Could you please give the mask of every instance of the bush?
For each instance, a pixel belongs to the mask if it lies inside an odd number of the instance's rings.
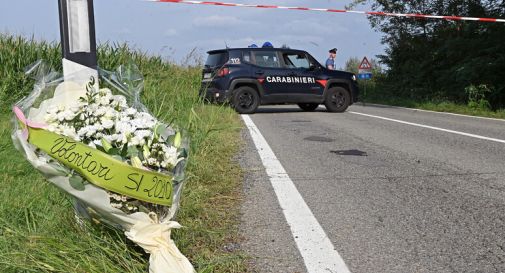
[[[473,109],[490,110],[491,106],[489,102],[486,98],[488,94],[492,93],[492,89],[487,86],[488,85],[480,84],[482,85],[474,86],[476,85],[471,85],[465,88],[465,92],[468,96],[468,106]]]

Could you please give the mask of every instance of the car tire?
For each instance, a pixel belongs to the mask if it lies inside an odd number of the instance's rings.
[[[320,104],[314,103],[299,103],[298,106],[303,110],[309,112],[311,112],[317,109],[319,105]]]
[[[232,103],[233,106],[236,111],[241,114],[251,114],[255,112],[258,107],[260,103],[260,98],[257,91],[250,87],[245,86],[237,89],[234,92]]]
[[[340,113],[343,112],[349,107],[350,103],[350,96],[349,92],[345,89],[341,87],[331,87],[327,92],[325,97],[325,101],[324,103],[328,111],[332,112],[336,112]]]

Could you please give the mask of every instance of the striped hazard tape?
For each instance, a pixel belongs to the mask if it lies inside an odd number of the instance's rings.
[[[300,7],[296,7],[272,5],[249,4],[208,1],[179,0],[149,0],[147,1],[156,2],[174,3],[187,4],[210,5],[217,6],[240,7],[258,8],[269,9],[282,9],[293,10],[314,11],[326,12],[343,13],[352,13],[369,15],[376,16],[408,17],[409,18],[420,18],[441,19],[457,21],[471,21],[492,22],[496,22],[505,23],[505,19],[495,18],[464,17],[458,16],[448,16],[436,15],[416,14],[392,13],[383,12],[367,11],[344,10],[338,9],[316,8]]]

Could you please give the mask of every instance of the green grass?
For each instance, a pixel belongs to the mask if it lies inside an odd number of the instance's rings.
[[[75,221],[71,201],[62,193],[45,181],[13,147],[11,139],[10,109],[12,104],[27,94],[32,88],[34,82],[23,74],[23,68],[39,59],[44,59],[57,69],[61,70],[59,46],[0,34],[0,265],[0,272],[147,272],[147,256],[140,248],[129,242],[121,232],[91,223],[81,226]],[[131,60],[138,65],[145,77],[143,101],[159,119],[179,125],[187,131],[191,139],[191,152],[187,172],[189,178],[183,196],[182,204],[177,220],[186,228],[175,231],[173,237],[181,250],[195,266],[198,272],[245,272],[245,258],[240,252],[228,251],[225,245],[238,241],[237,233],[241,186],[241,172],[239,167],[232,159],[239,149],[241,124],[237,115],[230,108],[202,104],[197,95],[200,82],[200,72],[198,68],[175,66],[158,57],[152,57],[140,51],[131,49],[126,45],[104,45],[99,48],[99,64],[106,69],[112,69]]]
[[[443,112],[454,113],[475,116],[495,118],[505,119],[505,109],[499,109],[495,111],[484,108],[474,108],[464,104],[447,101],[427,101],[404,98],[399,98],[392,95],[381,95],[380,90],[376,90],[373,83],[368,83],[366,93],[364,87],[363,83],[360,84],[360,89],[362,93],[361,101],[368,103],[374,103],[387,105],[404,107]]]
[[[505,109],[501,109],[494,111],[487,109],[473,108],[463,104],[459,104],[452,102],[445,101],[439,102],[430,102],[432,101],[421,102],[413,100],[405,99],[369,99],[364,102],[382,104],[396,106],[412,108],[442,112],[461,114],[475,116],[495,118],[505,119]]]

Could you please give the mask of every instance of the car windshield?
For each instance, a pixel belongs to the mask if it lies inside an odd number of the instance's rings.
[[[228,56],[227,52],[218,52],[214,53],[210,53],[205,64],[206,67],[216,67],[224,65],[227,62]]]

